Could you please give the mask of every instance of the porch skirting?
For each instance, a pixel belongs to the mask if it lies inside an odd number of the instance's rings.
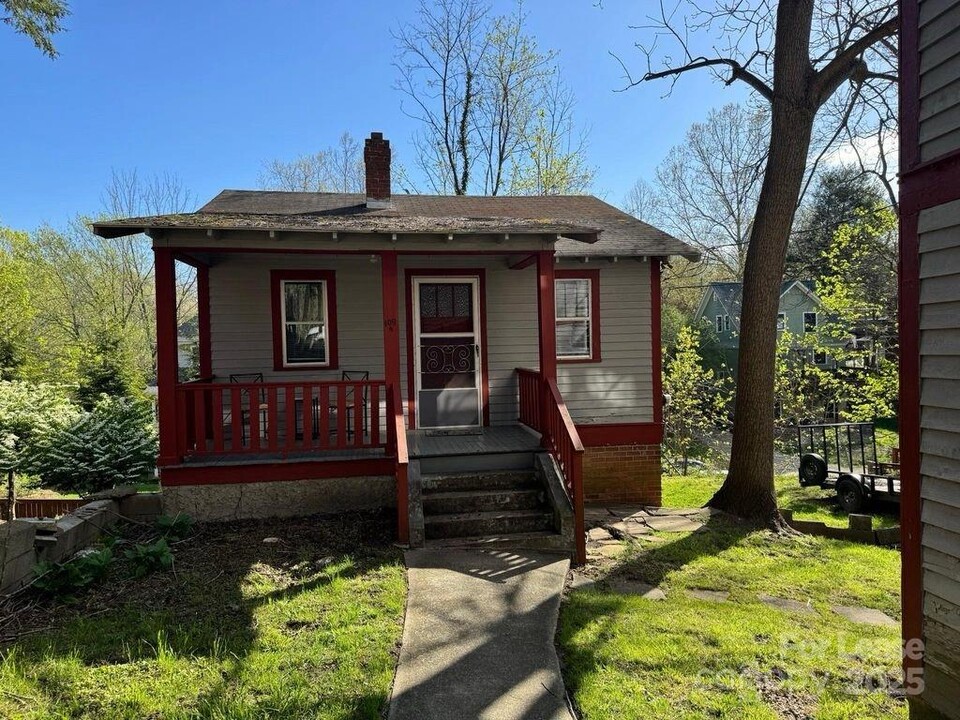
[[[584,497],[586,503],[608,503],[641,504],[655,506],[661,506],[661,449],[659,444],[622,444],[585,447],[583,458],[583,475]]]
[[[193,485],[176,485],[162,488],[163,513],[170,515],[182,512],[199,521],[221,521],[251,518],[286,517],[396,506],[396,482],[394,476],[358,476],[352,477]]]

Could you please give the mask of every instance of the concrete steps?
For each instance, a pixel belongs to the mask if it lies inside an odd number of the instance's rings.
[[[435,515],[424,514],[426,539],[480,536],[502,535],[551,530],[553,525],[553,513],[547,509],[531,509],[529,510],[516,510],[454,513]]]
[[[545,489],[536,473],[530,468],[521,470],[512,469],[484,472],[445,473],[422,476],[422,500],[424,523],[424,535],[427,540],[458,538],[515,538],[519,535],[554,531],[554,514],[548,502]]]
[[[544,490],[534,488],[475,490],[432,492],[423,496],[423,511],[428,515],[440,515],[473,512],[528,510],[540,508],[545,500]]]

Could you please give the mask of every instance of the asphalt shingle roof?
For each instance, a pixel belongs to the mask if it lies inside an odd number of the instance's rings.
[[[559,256],[682,256],[695,259],[700,255],[691,246],[593,196],[458,196],[394,195],[389,209],[367,209],[364,194],[224,190],[196,212],[99,222],[94,224],[94,231],[105,237],[116,237],[141,232],[146,228],[169,229],[241,229],[322,232],[399,233],[540,233],[564,236],[555,245]]]

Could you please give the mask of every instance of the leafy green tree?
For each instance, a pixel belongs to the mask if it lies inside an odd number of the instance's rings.
[[[78,416],[77,408],[71,404],[63,388],[51,385],[37,385],[16,381],[0,381],[0,471],[6,476],[8,507],[8,520],[13,517],[16,496],[15,481],[16,474],[29,472],[37,455],[37,448],[42,439],[58,429],[67,425]]]
[[[128,398],[140,396],[145,382],[144,378],[138,371],[135,359],[120,329],[115,327],[107,326],[98,330],[84,348],[78,367],[79,382],[76,394],[77,400],[85,410],[92,410],[102,396]]]
[[[725,421],[725,411],[729,401],[729,390],[725,380],[718,378],[713,371],[704,369],[699,351],[699,333],[688,325],[678,331],[676,346],[672,354],[667,357],[663,372],[663,392],[669,399],[664,409],[666,451],[680,460],[683,475],[687,474],[691,454],[700,439]]]
[[[0,0],[0,7],[5,13],[2,18],[3,22],[13,28],[15,32],[26,35],[42,53],[52,59],[56,58],[58,53],[53,43],[52,36],[63,30],[62,22],[70,13],[68,5],[64,0]]]
[[[26,239],[26,234],[0,228],[0,380],[11,380],[17,378],[20,370],[25,363],[29,352],[30,338],[33,330],[32,323],[35,310],[31,300],[31,285],[29,268],[15,257],[11,251],[12,243]]]
[[[851,220],[840,225],[822,256],[824,271],[817,283],[818,294],[823,304],[825,321],[818,331],[819,351],[829,353],[836,361],[835,380],[837,398],[843,401],[841,412],[845,419],[853,421],[869,421],[895,415],[898,390],[896,261],[893,249],[896,243],[897,218],[892,209],[881,200],[872,206],[856,209]]]
[[[123,484],[135,483],[149,473],[156,464],[157,442],[153,427],[153,410],[150,401],[103,396],[90,412],[85,412],[77,416],[68,424],[60,425],[41,437],[34,451],[30,469],[43,480],[44,485],[61,491],[88,494]]]
[[[787,260],[787,277],[818,279],[824,270],[823,257],[834,243],[835,236],[841,226],[856,222],[859,213],[886,206],[883,189],[873,177],[864,173],[858,166],[845,165],[820,172],[810,201],[801,211],[799,221],[791,237]],[[890,257],[893,250],[882,236],[861,237],[881,260]],[[872,278],[863,276],[862,282],[870,282]]]

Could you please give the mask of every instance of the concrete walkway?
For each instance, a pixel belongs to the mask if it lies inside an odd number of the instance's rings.
[[[409,589],[401,653],[389,707],[389,720],[481,719],[486,720],[572,720],[553,643],[559,606],[569,561],[558,557],[514,552],[443,549],[410,551],[406,555]]]

